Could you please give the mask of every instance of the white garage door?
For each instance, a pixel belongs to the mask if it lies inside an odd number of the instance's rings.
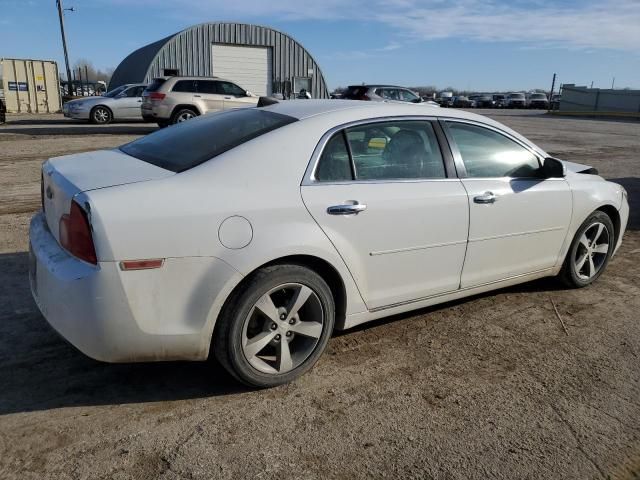
[[[257,47],[222,45],[212,45],[212,65],[213,75],[219,77],[230,80],[257,95],[270,95],[272,90],[272,72],[271,49],[267,47]]]

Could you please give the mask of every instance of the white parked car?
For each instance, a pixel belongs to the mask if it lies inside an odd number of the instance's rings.
[[[254,387],[286,383],[310,369],[322,353],[334,329],[346,329],[371,320],[555,274],[571,287],[585,287],[599,277],[620,245],[629,214],[625,189],[596,175],[593,169],[548,157],[544,151],[504,125],[470,112],[420,108],[410,105],[334,100],[307,100],[210,114],[151,134],[116,149],[77,154],[48,160],[42,170],[43,211],[33,217],[30,228],[30,278],[33,295],[44,316],[61,335],[90,357],[109,362],[149,361],[177,359],[203,360],[213,353],[236,378]]]

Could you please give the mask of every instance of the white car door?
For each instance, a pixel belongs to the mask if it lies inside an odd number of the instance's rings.
[[[453,161],[447,151],[443,157],[436,132],[438,126],[423,120],[400,120],[368,123],[327,134],[321,142],[323,149],[315,154],[310,171],[306,175],[301,190],[306,207],[345,261],[369,309],[374,310],[458,289],[468,234],[468,206],[466,193],[459,179],[455,178]]]
[[[572,195],[568,184],[564,178],[541,178],[541,159],[530,149],[505,133],[489,127],[467,122],[447,121],[445,126],[463,184],[468,193],[470,214],[469,239],[460,287],[465,288],[549,269],[555,265],[569,226],[572,212]]]

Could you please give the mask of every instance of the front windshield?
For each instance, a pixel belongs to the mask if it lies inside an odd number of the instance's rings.
[[[524,98],[524,94],[520,93],[513,93],[508,96],[511,97],[509,98],[520,99]]]
[[[115,89],[108,92],[103,95],[104,97],[108,97],[112,98],[116,96],[127,88],[125,85],[118,87]]]

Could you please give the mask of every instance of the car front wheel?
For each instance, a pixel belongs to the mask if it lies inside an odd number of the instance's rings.
[[[112,120],[112,114],[110,110],[105,107],[99,106],[94,108],[91,112],[91,119],[92,123],[106,125],[104,124],[109,124]]]
[[[334,301],[329,287],[317,273],[301,265],[275,265],[258,271],[236,292],[229,298],[219,318],[212,345],[217,359],[235,378],[252,387],[270,387],[290,382],[311,369],[323,352],[334,328]]]
[[[585,220],[576,233],[559,276],[565,285],[574,288],[581,288],[594,282],[602,273],[607,265],[615,247],[615,231],[610,217],[602,211],[596,211]]]

